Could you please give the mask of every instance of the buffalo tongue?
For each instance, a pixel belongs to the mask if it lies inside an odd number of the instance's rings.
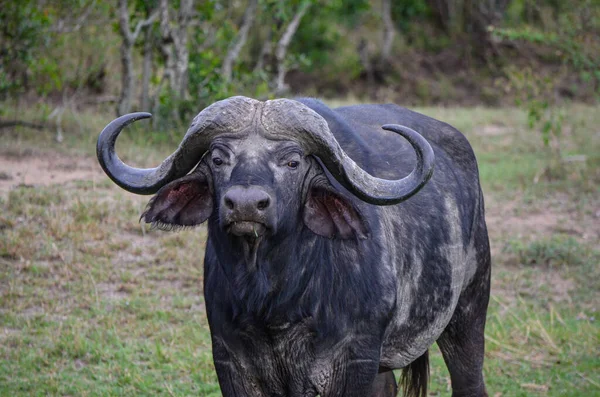
[[[229,229],[232,234],[241,238],[244,255],[248,271],[252,272],[256,270],[257,262],[257,252],[264,233],[266,229],[264,225],[258,222],[244,221],[239,222],[234,222]]]
[[[262,239],[262,236],[246,235],[243,238],[242,244],[243,248],[245,261],[246,261],[247,269],[250,272],[255,272],[257,265],[257,254],[259,245]]]

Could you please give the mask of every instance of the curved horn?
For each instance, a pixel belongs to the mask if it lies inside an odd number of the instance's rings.
[[[135,168],[127,165],[121,161],[115,152],[115,142],[123,128],[135,121],[151,117],[150,113],[133,113],[122,116],[114,120],[105,127],[98,138],[97,147],[97,156],[101,166],[108,176],[118,185],[128,191],[138,194],[154,194],[163,186],[169,182],[185,175],[197,165],[208,148],[212,139],[219,134],[226,132],[234,134],[249,125],[255,108],[259,102],[250,98],[238,97],[232,97],[209,106],[196,116],[177,150],[163,161],[158,167],[145,169]]]
[[[407,199],[419,191],[432,176],[435,156],[433,150],[427,141],[417,132],[407,127],[393,124],[385,124],[382,128],[399,134],[409,141],[416,153],[417,163],[412,172],[407,176],[399,180],[388,180],[375,177],[366,172],[345,153],[331,132],[325,119],[306,106],[296,101],[282,100],[287,103],[273,103],[272,110],[277,111],[281,104],[288,108],[286,113],[280,113],[286,115],[283,120],[279,119],[275,123],[276,132],[271,133],[284,134],[288,131],[294,131],[292,137],[303,145],[309,154],[316,155],[339,182],[351,192],[365,202],[378,205],[391,205],[399,203]],[[292,106],[289,102],[296,102]]]

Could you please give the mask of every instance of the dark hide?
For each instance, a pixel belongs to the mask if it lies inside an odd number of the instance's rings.
[[[321,115],[346,153],[364,169],[379,178],[396,179],[406,176],[415,166],[415,152],[405,140],[379,127],[384,124],[400,124],[414,129],[425,137],[435,152],[435,169],[432,179],[415,196],[399,204],[385,207],[370,205],[359,200],[329,176],[318,159],[305,155],[293,143],[263,139],[258,116],[248,127],[248,138],[217,138],[197,171],[164,187],[150,203],[144,221],[161,225],[189,226],[208,220],[208,237],[205,258],[204,292],[212,339],[214,360],[223,396],[307,396],[338,397],[394,396],[396,388],[390,369],[405,368],[403,383],[407,396],[426,396],[428,370],[427,349],[438,340],[450,372],[454,395],[486,396],[482,375],[484,344],[483,334],[489,293],[490,261],[483,203],[475,157],[465,137],[451,126],[395,105],[362,105],[331,109],[315,99],[297,100]],[[252,210],[252,220],[239,216],[232,221],[224,221],[223,196],[236,186],[251,187],[256,195],[269,196],[268,204]]]

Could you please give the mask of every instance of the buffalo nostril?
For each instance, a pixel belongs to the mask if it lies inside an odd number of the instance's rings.
[[[269,198],[266,198],[259,201],[258,201],[257,205],[257,209],[259,210],[263,210],[267,208],[269,206],[270,202]]]
[[[229,213],[236,213],[233,215],[243,218],[251,218],[268,209],[271,205],[273,200],[266,192],[259,188],[255,187],[246,187],[234,186],[228,190],[222,199],[222,203],[223,209]]]

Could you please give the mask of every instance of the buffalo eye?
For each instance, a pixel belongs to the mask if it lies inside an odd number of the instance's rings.
[[[299,166],[299,162],[297,161],[289,161],[287,164],[288,167],[294,169],[295,169]]]
[[[218,157],[216,157],[212,159],[214,165],[219,166],[223,164],[223,160],[220,158]]]

